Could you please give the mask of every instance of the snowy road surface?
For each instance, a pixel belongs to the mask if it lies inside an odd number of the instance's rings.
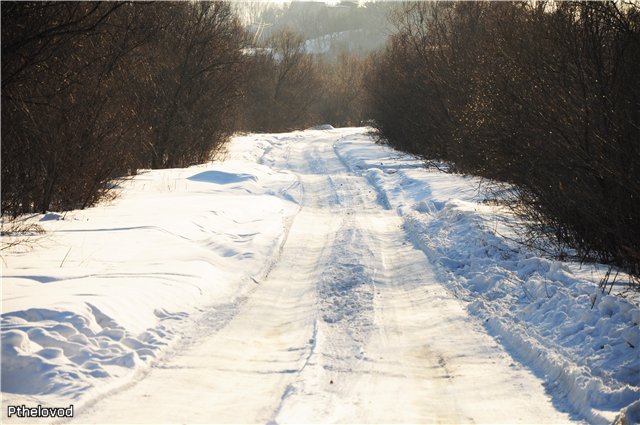
[[[210,330],[203,326],[193,344],[154,367],[142,381],[98,403],[77,420],[81,422],[240,422],[244,423],[369,422],[459,423],[464,422],[568,422],[568,416],[555,409],[540,380],[518,366],[465,312],[458,301],[437,283],[425,255],[408,241],[398,215],[377,202],[377,194],[365,178],[348,171],[333,149],[340,135],[317,131],[302,139],[290,138],[276,143],[263,161],[273,167],[294,172],[302,188],[299,212],[295,215],[278,261],[265,279],[258,283],[225,326],[219,329],[213,316]]]
[[[632,423],[640,414],[640,310],[635,299],[601,294],[596,286],[604,268],[550,260],[508,241],[512,216],[504,208],[483,202],[477,180],[426,169],[420,160],[373,143],[365,128],[347,128],[235,137],[226,160],[181,169],[145,171],[121,183],[122,195],[112,203],[62,215],[53,213],[24,218],[47,229],[46,236],[36,235],[3,253],[2,320],[2,422],[31,423],[37,419],[7,417],[9,406],[75,407],[73,423],[562,423],[574,422],[611,423],[623,408]]]

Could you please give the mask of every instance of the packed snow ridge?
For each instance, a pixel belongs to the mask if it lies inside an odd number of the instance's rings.
[[[47,230],[3,251],[2,366],[3,420],[20,422],[18,417],[7,418],[8,405],[74,407],[79,422],[501,422],[549,422],[632,423],[640,420],[640,311],[637,298],[603,294],[597,289],[604,267],[549,260],[511,241],[517,221],[505,208],[485,203],[477,179],[447,174],[427,167],[418,159],[372,142],[368,128],[335,129],[326,124],[301,132],[239,136],[232,140],[226,160],[180,169],[146,171],[118,183],[121,196],[110,204],[64,214],[48,213],[21,218]]]

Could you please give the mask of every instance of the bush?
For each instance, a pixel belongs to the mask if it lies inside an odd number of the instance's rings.
[[[263,47],[248,49],[245,84],[245,97],[242,128],[248,131],[279,132],[305,128],[321,123],[329,123],[335,126],[358,125],[365,119],[363,104],[362,76],[364,71],[365,61],[353,55],[341,54],[335,62],[323,59],[318,55],[306,52],[305,41],[299,34],[287,31],[276,33],[265,42]]]
[[[321,96],[321,80],[318,67],[318,62],[314,56],[306,53],[304,46],[304,40],[299,34],[283,31],[275,34],[267,40],[266,47],[254,49],[248,54],[248,62],[245,95],[244,129],[252,131],[285,131],[302,128],[313,124],[317,117],[312,113]]]
[[[163,3],[61,2],[7,2],[2,9],[2,213],[14,216],[28,212],[82,208],[92,205],[109,191],[111,178],[134,173],[138,167],[182,166],[205,160],[222,145],[235,127],[240,96],[240,72],[244,34],[227,3]]]
[[[211,159],[212,154],[218,151],[237,128],[240,103],[242,94],[241,88],[244,58],[242,52],[246,35],[227,2],[199,2],[190,4],[177,2],[150,5],[155,10],[146,18],[161,23],[153,40],[144,47],[145,59],[135,77],[143,99],[140,106],[151,129],[145,152],[144,165],[154,168],[181,167]]]
[[[640,275],[640,145],[640,32],[640,11],[638,5],[609,2],[464,3],[408,3],[400,8],[394,19],[397,30],[384,52],[372,59],[372,69],[366,77],[370,112],[382,136],[393,146],[427,157],[451,161],[457,171],[474,174],[514,184],[519,197],[514,209],[560,242],[578,249],[581,258],[616,265],[633,274]]]

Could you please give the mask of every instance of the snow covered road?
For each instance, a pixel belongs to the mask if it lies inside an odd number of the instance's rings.
[[[122,196],[112,203],[63,215],[52,213],[25,218],[49,231],[44,238],[36,235],[3,254],[2,321],[2,420],[12,423],[38,422],[33,418],[7,417],[8,406],[75,407],[73,423],[563,423],[575,422],[610,423],[626,407],[632,423],[640,410],[640,311],[635,300],[603,295],[596,289],[601,268],[549,260],[507,242],[509,213],[487,204],[477,192],[477,180],[426,169],[420,160],[372,143],[366,128],[345,128],[240,136],[231,141],[228,159],[182,169],[145,171],[121,184]]]
[[[459,423],[464,422],[568,422],[570,417],[556,410],[538,378],[515,364],[509,355],[468,316],[458,301],[437,282],[424,254],[408,241],[397,213],[381,205],[378,194],[365,178],[349,171],[334,152],[334,144],[345,134],[315,130],[300,138],[292,137],[275,142],[261,161],[273,168],[291,170],[299,180],[303,191],[300,209],[292,221],[280,257],[266,278],[258,283],[225,326],[219,329],[215,321],[199,329],[196,341],[153,367],[144,380],[99,402],[77,418],[78,422],[238,422],[246,423],[369,422]]]

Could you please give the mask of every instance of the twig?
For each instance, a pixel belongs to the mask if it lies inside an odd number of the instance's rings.
[[[610,295],[612,290],[613,286],[614,285],[617,278],[620,270],[618,269],[616,272],[616,273],[613,280],[610,285],[608,293],[608,295]]]
[[[606,288],[606,282],[607,282],[611,272],[613,266],[609,266],[609,268],[602,279],[599,284],[599,287],[603,287],[602,294],[604,294],[604,288]],[[593,299],[591,309],[593,309],[595,305],[595,303],[597,299],[597,290],[596,292]]]
[[[62,267],[66,260],[72,248],[73,247],[69,247],[69,248],[59,267],[62,268]]]

